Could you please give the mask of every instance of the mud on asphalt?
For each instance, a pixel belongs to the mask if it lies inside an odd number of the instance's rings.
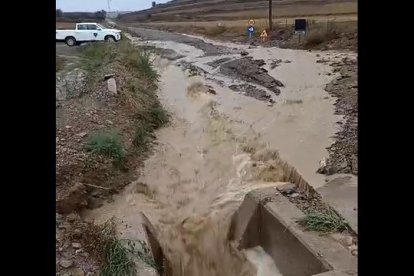
[[[234,55],[240,55],[240,58],[226,57],[207,63],[211,68],[219,68],[220,73],[232,78],[262,86],[277,95],[281,94],[280,93],[279,87],[284,87],[283,83],[269,75],[267,71],[263,66],[266,64],[264,60],[258,59],[256,60],[251,57],[245,57],[248,53],[235,48],[231,48],[223,46],[211,44],[199,38],[192,37],[181,34],[161,31],[152,29],[134,28],[130,27],[125,29],[144,40],[172,41],[189,45],[194,47],[203,51],[205,56]],[[258,100],[267,101],[272,97],[267,92],[262,89],[250,85],[244,84],[242,85],[230,85],[229,88],[234,91],[244,92],[246,96],[252,97]],[[190,71],[190,76],[201,75],[206,76],[207,72],[201,68],[191,63],[185,61],[181,61],[177,64]],[[170,49],[157,49],[162,56],[170,60],[176,60],[183,57]]]
[[[357,61],[353,59],[345,58],[340,61],[329,63],[340,76],[327,85],[325,89],[329,94],[337,99],[335,114],[344,116],[344,120],[337,123],[341,125],[341,130],[336,134],[334,143],[327,149],[329,153],[329,157],[326,161],[326,166],[321,167],[317,172],[329,175],[336,173],[347,173],[358,174],[358,151],[357,130],[358,110],[357,93],[358,89],[357,70]],[[265,63],[263,60],[254,60],[250,57],[231,58],[225,57],[209,63],[207,65],[219,69],[221,73],[232,78],[260,85],[279,96],[280,92],[279,87],[283,87],[283,83],[271,77],[263,67]],[[152,40],[159,40],[163,41],[168,40],[188,44],[204,51],[206,55],[241,54],[240,50],[214,45],[198,38],[176,33],[159,31],[160,30],[137,28],[128,28],[129,31],[145,39]],[[245,93],[245,95],[263,101],[269,101],[270,95],[264,90],[252,85],[243,84],[241,85],[234,84],[229,86],[231,90]],[[207,75],[204,70],[188,62],[181,62],[182,66],[190,71],[192,75]],[[177,59],[176,55],[172,55],[171,50],[167,51],[162,50],[162,55],[167,58]],[[316,62],[329,62],[330,61],[321,59]],[[340,43],[337,47],[342,47]]]
[[[358,86],[357,83],[357,61],[349,58],[345,58],[338,62],[331,62],[330,64],[334,69],[334,73],[338,72],[340,76],[327,85],[325,89],[329,94],[337,99],[335,111],[336,115],[340,115],[344,116],[344,120],[337,123],[341,125],[341,129],[335,136],[335,142],[327,148],[330,157],[326,160],[326,166],[321,167],[317,172],[329,175],[336,173],[347,173],[358,174],[357,125],[358,110],[357,97]],[[262,86],[277,95],[281,94],[279,88],[285,86],[280,81],[273,78],[268,73],[263,67],[266,63],[262,60],[255,60],[251,57],[241,57],[239,58],[231,58],[227,57],[216,60],[207,64],[214,68],[218,68],[223,75]],[[168,40],[188,44],[204,51],[206,56],[217,55],[237,55],[241,54],[240,50],[218,45],[214,45],[198,38],[176,33],[157,30],[153,29],[133,28],[132,27],[127,30],[144,39],[166,41]],[[252,85],[244,84],[239,85],[233,84],[228,87],[234,91],[242,92],[247,96],[263,101],[267,101],[271,100],[270,95],[264,90]],[[188,62],[182,61],[180,65],[189,70],[191,75],[206,75],[206,71]],[[174,60],[178,57],[170,52],[172,51],[162,49],[161,54],[166,58]],[[341,48],[342,44],[338,42],[336,47],[329,47],[332,49]],[[321,59],[316,62],[326,63],[331,61]],[[354,50],[354,48],[344,47],[346,49],[350,49]],[[337,42],[337,40],[332,40],[332,43]],[[276,46],[270,44],[265,46]],[[342,38],[341,34],[337,37]]]

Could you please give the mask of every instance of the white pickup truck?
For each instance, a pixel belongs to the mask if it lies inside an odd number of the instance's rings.
[[[63,41],[69,46],[79,45],[79,44],[84,42],[99,41],[104,41],[113,42],[121,40],[121,31],[116,29],[108,29],[99,24],[95,23],[77,23],[75,29],[76,30],[56,30],[56,41]]]

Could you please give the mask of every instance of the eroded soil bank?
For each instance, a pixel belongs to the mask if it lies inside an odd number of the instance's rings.
[[[153,139],[153,131],[162,125],[168,117],[157,99],[157,76],[147,56],[139,49],[134,48],[128,40],[117,44],[96,44],[73,48],[57,44],[57,59],[58,65],[56,75],[56,239],[57,271],[58,275],[96,275],[103,273],[102,268],[106,258],[105,253],[106,241],[102,243],[101,229],[90,222],[83,221],[77,213],[85,208],[96,208],[102,206],[113,194],[118,192],[138,177],[136,168],[140,166],[147,154]]]

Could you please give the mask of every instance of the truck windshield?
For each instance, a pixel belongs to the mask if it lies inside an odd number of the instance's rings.
[[[97,27],[102,29],[106,29],[106,28],[99,24],[96,24]]]

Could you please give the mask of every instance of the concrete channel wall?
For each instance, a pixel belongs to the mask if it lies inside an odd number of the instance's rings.
[[[153,226],[147,217],[141,212],[140,214],[142,231],[144,234],[142,239],[146,244],[149,248],[151,256],[155,262],[158,269],[154,268],[150,268],[145,270],[138,269],[139,275],[146,276],[159,276],[164,273],[159,269],[164,268],[168,269],[169,267],[168,263],[165,257],[162,249],[156,237],[155,230]]]
[[[270,187],[253,191],[247,194],[242,204],[233,216],[228,235],[229,240],[234,241],[237,245],[239,250],[252,248],[260,245],[273,260],[282,276],[303,276],[318,275],[322,276],[347,275],[357,275],[357,259],[338,243],[327,236],[322,236],[317,233],[306,231],[298,224],[298,220],[304,217],[304,213],[300,210],[274,188]]]

